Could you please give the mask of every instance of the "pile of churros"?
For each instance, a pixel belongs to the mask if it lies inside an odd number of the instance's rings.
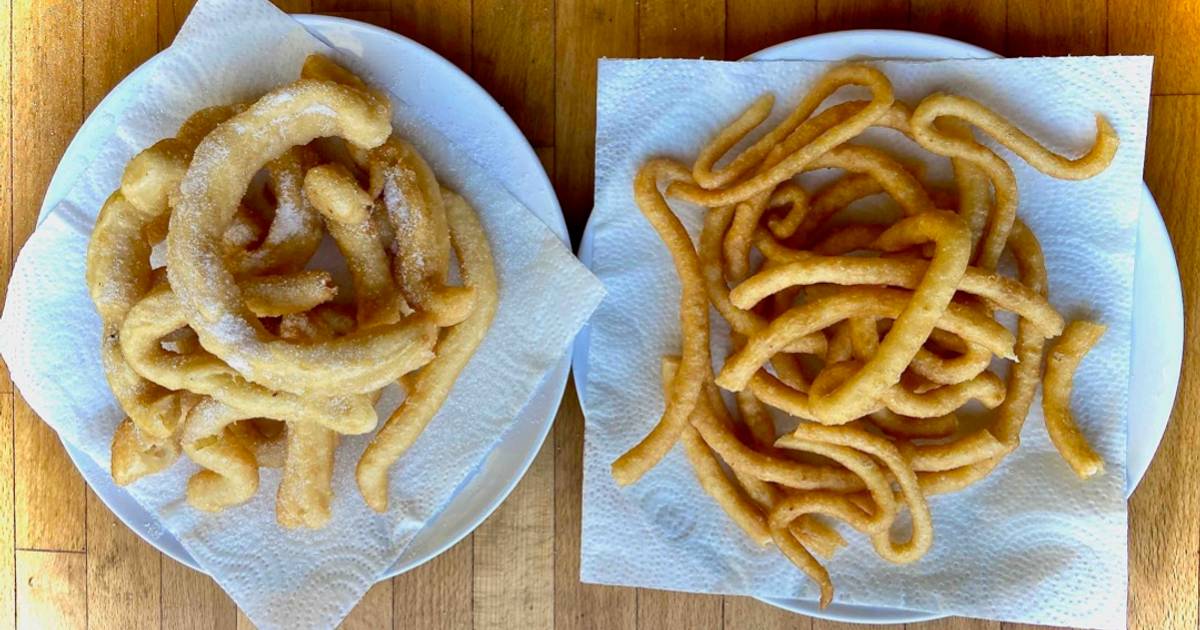
[[[933,93],[912,107],[895,99],[888,77],[866,64],[836,66],[818,80],[782,122],[749,141],[774,109],[772,95],[760,97],[705,145],[690,167],[667,158],[644,162],[633,183],[636,204],[668,249],[681,282],[679,355],[661,359],[665,412],[651,433],[612,464],[612,475],[622,486],[636,482],[680,441],[703,488],[743,531],[760,545],[772,544],[819,585],[822,607],[833,601],[833,584],[818,557],[830,558],[846,543],[834,525],[840,523],[867,537],[880,557],[895,563],[913,563],[931,549],[933,534],[927,496],[958,491],[988,475],[1018,446],[1020,431],[1042,380],[1046,430],[1062,457],[1082,479],[1103,472],[1103,464],[1072,419],[1069,404],[1074,368],[1105,331],[1102,325],[1084,321],[1067,322],[1047,301],[1047,274],[1039,241],[1018,217],[1018,187],[1010,164],[974,136],[979,130],[1047,176],[1075,180],[1092,177],[1107,168],[1119,145],[1114,129],[1098,115],[1095,144],[1076,160],[1057,155],[977,101],[951,94]],[[951,164],[954,189],[940,190],[891,153],[853,141],[871,127],[889,128]],[[899,208],[898,217],[873,222],[841,212],[857,200],[887,194]],[[710,305],[732,330],[730,353],[715,375],[710,348]],[[661,192],[700,207],[705,213],[702,233],[696,246]],[[836,169],[840,177],[814,191],[801,186],[795,176],[820,169]],[[867,89],[871,98],[820,108],[831,95],[849,85]],[[983,427],[959,417],[967,403],[991,410]],[[1015,333],[995,319],[999,310],[1018,317]],[[893,527],[907,510],[912,532],[896,535]],[[991,369],[996,359],[1010,361],[1006,380]],[[1015,278],[997,269],[1009,257],[1015,264]],[[722,390],[737,402],[731,411]]]
[[[356,467],[357,484],[366,503],[380,513],[388,507],[388,470],[415,441],[446,399],[452,386],[489,329],[498,303],[498,287],[489,242],[477,215],[462,197],[443,187],[417,150],[392,132],[390,99],[339,65],[315,55],[306,60],[299,79],[251,101],[194,112],[175,134],[136,154],[98,216],[87,254],[87,284],[103,325],[102,356],[108,382],[127,418],[117,427],[112,444],[112,477],[121,486],[170,467],[182,452],[202,469],[187,482],[186,499],[194,508],[213,512],[246,502],[258,492],[260,467],[283,467],[275,505],[278,523],[287,528],[321,528],[330,521],[335,450],[341,435],[369,434],[380,422],[374,406],[385,386],[399,382],[407,396],[370,442]],[[311,260],[327,234],[339,250],[354,285],[340,297],[330,271],[313,268]],[[450,282],[455,259],[461,284]]]

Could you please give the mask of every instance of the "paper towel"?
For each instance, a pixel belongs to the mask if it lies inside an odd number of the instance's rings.
[[[141,480],[128,489],[168,529],[260,628],[333,627],[397,558],[412,539],[474,471],[514,421],[549,368],[555,365],[604,292],[601,286],[551,231],[477,164],[416,111],[394,101],[396,128],[422,151],[443,183],[463,194],[478,211],[489,236],[500,284],[500,302],[491,330],[455,386],[447,402],[412,449],[392,468],[390,512],[380,517],[365,506],[354,482],[354,467],[370,436],[345,437],[337,451],[332,522],[322,531],[288,531],[275,525],[274,506],[279,470],[263,470],[260,489],[251,502],[210,516],[191,509],[182,497],[186,480],[197,468],[185,459],[164,473]],[[251,99],[276,86],[296,79],[305,56],[313,52],[334,53],[296,22],[264,1],[200,0],[170,49],[156,59],[142,90],[119,116],[116,134],[106,140],[63,201],[29,239],[15,264],[0,330],[0,348],[19,390],[35,411],[66,439],[108,469],[112,430],[123,416],[109,392],[99,361],[99,322],[84,284],[84,255],[99,205],[117,185],[124,165],[136,152],[173,132],[187,115],[203,106]],[[398,404],[395,388],[378,404],[383,418]],[[362,68],[352,51],[334,56],[352,67]]]
[[[930,553],[914,565],[894,566],[880,560],[860,534],[845,532],[851,544],[828,563],[839,603],[886,606],[960,615],[1048,624],[1124,627],[1126,595],[1126,511],[1123,491],[1134,253],[1150,81],[1150,58],[1076,58],[872,62],[891,78],[898,98],[912,104],[933,91],[949,91],[978,99],[1060,152],[1076,154],[1093,142],[1095,111],[1105,115],[1120,135],[1121,145],[1109,170],[1092,180],[1068,183],[1041,175],[1007,152],[1021,187],[1020,216],[1035,230],[1045,248],[1053,304],[1068,318],[1096,318],[1110,329],[1079,370],[1073,406],[1084,431],[1108,465],[1105,474],[1086,482],[1078,481],[1045,437],[1039,397],[1023,431],[1021,448],[988,478],[960,494],[931,498],[935,541]],[[667,252],[633,202],[631,182],[639,165],[651,156],[671,156],[690,164],[700,147],[759,94],[772,90],[779,99],[772,122],[777,121],[831,64],[824,62],[613,61],[601,61],[599,76],[593,268],[609,292],[592,320],[588,380],[585,392],[586,433],[581,577],[583,581],[699,592],[816,599],[815,587],[773,548],[758,549],[702,491],[678,447],[639,482],[622,490],[610,477],[610,463],[652,428],[664,408],[658,375],[660,356],[679,353],[678,282]],[[864,142],[895,148],[910,156],[924,155],[895,132],[872,130]],[[671,201],[695,239],[702,221],[698,208]],[[864,97],[852,89],[839,99]],[[945,178],[944,166],[933,174]]]

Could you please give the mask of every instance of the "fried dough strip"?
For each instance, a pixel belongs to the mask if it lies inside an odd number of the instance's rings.
[[[453,246],[460,262],[461,274],[467,287],[473,288],[474,307],[467,319],[443,332],[436,348],[437,357],[414,376],[404,402],[387,420],[361,456],[356,469],[358,487],[368,505],[377,512],[385,512],[388,504],[388,470],[416,440],[447,398],[456,380],[486,335],[497,308],[499,297],[496,274],[487,236],[475,212],[463,198],[451,192],[444,191],[444,205]]]
[[[737,308],[748,309],[769,295],[789,287],[816,284],[860,285],[886,285],[915,290],[931,267],[931,263],[923,260],[894,258],[886,259],[843,256],[825,256],[807,255],[790,262],[773,265],[760,271],[737,286],[729,294],[729,300]],[[1047,337],[1058,336],[1065,322],[1045,298],[1015,280],[974,267],[968,267],[956,286],[957,290],[986,298],[998,308],[1016,313],[1031,322]]]
[[[368,395],[359,394],[325,397],[302,396],[272,390],[244,379],[238,371],[205,350],[183,355],[163,350],[160,339],[186,324],[178,298],[168,284],[162,284],[154,289],[131,310],[120,332],[122,350],[133,369],[151,381],[174,390],[185,390],[213,397],[233,408],[250,413],[250,417],[263,417],[289,421],[308,419],[346,434],[359,434],[373,430],[378,419]],[[305,311],[330,299],[335,291],[326,273],[312,271],[281,277],[247,280],[245,295],[248,306],[265,317]]]
[[[894,100],[890,83],[880,71],[865,65],[846,65],[835,68],[822,77],[788,118],[781,125],[761,139],[743,161],[745,167],[729,165],[725,170],[735,174],[732,179],[748,171],[775,145],[785,138],[831,94],[846,85],[860,85],[872,90],[872,103],[844,122],[821,133],[812,141],[790,152],[776,164],[728,187],[708,190],[688,181],[676,181],[667,188],[669,195],[710,207],[734,204],[748,199],[759,193],[770,190],[800,171],[813,160],[861,133],[890,108]],[[712,157],[714,162],[720,155]]]
[[[896,318],[911,301],[911,293],[903,290],[856,286],[844,288],[834,294],[795,306],[760,332],[750,336],[745,347],[730,356],[716,380],[717,384],[730,391],[739,391],[745,387],[756,370],[772,356],[782,350],[790,340],[852,317]],[[1011,334],[995,321],[966,306],[950,302],[947,310],[933,323],[938,327],[980,344],[999,356],[1009,358],[1013,356]],[[900,380],[898,373],[892,382]]]
[[[406,318],[397,324],[357,331],[335,339],[300,343],[272,337],[243,302],[231,269],[221,258],[218,240],[234,214],[241,195],[255,172],[290,148],[323,136],[338,136],[363,149],[383,143],[390,133],[390,107],[386,99],[335,83],[302,79],[294,84],[273,90],[242,112],[217,127],[201,142],[181,183],[167,238],[167,269],[188,323],[197,333],[203,346],[249,379],[272,389],[306,395],[320,392],[344,394],[372,392],[430,360],[437,330],[430,318],[419,316]]]
[[[1050,349],[1043,380],[1043,405],[1046,429],[1056,449],[1082,480],[1104,471],[1104,461],[1093,450],[1080,430],[1070,411],[1070,399],[1075,371],[1082,360],[1100,339],[1106,330],[1104,325],[1086,321],[1074,321],[1067,325],[1062,335]]]
[[[311,169],[305,174],[303,188],[305,195],[316,209],[324,216],[326,228],[344,257],[353,279],[358,323],[363,328],[393,324],[401,320],[403,299],[397,289],[392,273],[390,260],[370,214],[373,201],[366,191],[361,189],[353,175],[343,166],[336,164],[326,164]]]
[[[188,481],[186,494],[188,503],[199,510],[213,512],[246,502],[257,492],[259,481],[258,466],[254,452],[229,429],[233,423],[254,417],[254,416],[207,397],[190,410],[182,430],[182,448],[189,458],[204,469],[194,474]]]
[[[654,159],[640,169],[634,183],[635,199],[640,210],[661,238],[670,253],[681,282],[680,317],[683,344],[680,367],[663,415],[659,422],[645,438],[617,459],[612,466],[613,477],[621,486],[635,482],[658,463],[683,432],[700,396],[703,385],[711,379],[711,363],[709,345],[708,303],[700,260],[688,233],[658,191],[659,179],[675,180],[688,178],[687,168],[670,160]]]
[[[451,326],[464,320],[470,314],[475,297],[472,288],[448,286],[450,237],[441,189],[432,170],[413,146],[395,135],[382,145],[369,151],[371,189],[382,191],[384,205],[401,246],[397,248],[395,269],[397,282],[406,300],[415,310],[429,312],[438,326]]]

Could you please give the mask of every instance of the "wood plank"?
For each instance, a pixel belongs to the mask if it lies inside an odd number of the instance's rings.
[[[83,25],[83,107],[85,115],[123,78],[158,50],[158,29],[157,0],[132,0],[128,2],[90,2],[84,4]]]
[[[256,630],[256,627],[239,607],[236,614],[236,630]]]
[[[384,12],[391,13],[391,0],[311,0],[311,10],[318,13],[339,12],[356,12],[361,11]]]
[[[1189,415],[1200,400],[1200,315],[1195,308],[1185,308],[1184,361],[1175,409],[1152,465],[1130,502],[1130,628],[1198,627],[1197,595],[1200,590],[1197,561],[1200,551],[1200,501],[1194,480],[1200,476],[1200,463],[1194,455],[1200,444],[1200,428]],[[1200,294],[1200,224],[1195,219],[1195,209],[1200,202],[1200,184],[1194,174],[1200,166],[1200,132],[1195,123],[1200,117],[1200,96],[1162,96],[1153,98],[1145,177],[1158,203],[1174,243],[1186,304],[1195,305]]]
[[[339,626],[343,630],[369,630],[393,627],[393,589],[391,580],[385,580],[374,585],[365,595]]]
[[[629,57],[637,54],[637,8],[634,0],[607,2],[600,0],[583,0],[576,2],[565,2],[557,5],[555,26],[556,92],[555,122],[556,188],[573,239],[579,239],[592,205],[593,188],[596,78],[597,60],[601,57]]]
[[[1006,44],[1004,54],[1011,56],[1074,55],[1105,54],[1107,48],[1106,41],[1107,13],[1105,0],[1061,0],[1054,2],[1043,2],[1039,0],[1008,0]]]
[[[393,619],[403,620],[405,627],[439,630],[454,630],[472,627],[473,537],[469,536],[451,548],[422,566],[392,579],[394,611]]]
[[[473,52],[472,73],[484,88],[501,104],[534,146],[543,146],[554,143],[554,56],[549,52],[554,50],[554,0],[475,0],[473,10]]]
[[[1156,57],[1154,72],[1154,92],[1167,94],[1200,93],[1200,64],[1196,64],[1196,47],[1200,40],[1200,0],[1175,0],[1150,4],[1137,2],[1108,2],[1108,49],[1111,53],[1132,54],[1152,54]]]
[[[661,0],[641,0],[638,4],[638,52],[640,57],[703,57],[713,59],[724,59],[725,19],[725,5],[723,0],[687,0],[683,1]]]
[[[13,254],[11,236],[13,205],[12,179],[13,151],[13,134],[6,132],[0,140],[0,293],[6,294],[13,261]],[[12,4],[11,0],[2,0],[0,4],[0,129],[12,129]],[[9,393],[13,391],[7,364],[0,359],[0,392]]]
[[[14,478],[15,544],[18,548],[81,552],[85,550],[85,517],[86,503],[83,480],[67,456],[55,432],[39,418],[18,394],[14,396]]]
[[[754,628],[776,630],[810,630],[812,626],[812,619],[764,603],[748,597],[725,596],[724,601],[724,622],[726,630],[735,630],[743,628]]]
[[[726,0],[726,59],[738,59],[764,48],[815,32],[817,0],[799,0],[784,2],[773,0]]]
[[[161,571],[160,554],[121,523],[92,492],[87,491],[86,540],[88,553],[87,576],[87,601],[89,626],[103,628],[151,627],[161,624]],[[158,50],[158,0],[137,0],[129,3],[85,3],[83,17],[83,107],[87,113],[124,77]]]
[[[82,628],[87,624],[86,601],[86,555],[79,553],[18,550],[15,557],[16,573],[17,628],[39,630],[50,628]]]
[[[392,16],[390,10],[367,10],[363,11],[322,11],[321,14],[337,17],[341,17],[366,23],[385,28],[391,28]]]
[[[831,621],[819,619],[812,619],[812,626],[813,630],[895,630],[899,626],[892,625],[847,623]]]
[[[13,102],[12,127],[23,131],[13,135],[13,156],[22,166],[13,170],[13,248],[18,250],[33,229],[44,193],[60,157],[82,120],[82,15],[78,3],[58,3],[48,8],[27,0],[15,3],[12,19],[13,73],[13,93],[22,96]]]
[[[130,530],[112,514],[96,495],[89,490],[87,504],[87,545],[86,596],[89,627],[118,629],[158,627],[161,623],[161,566],[160,553]]]
[[[1006,0],[977,0],[967,3],[956,0],[912,0],[910,11],[910,24],[913,29],[945,36],[975,44],[1000,53],[1005,46]]]
[[[11,628],[15,625],[15,594],[14,587],[16,578],[14,563],[15,546],[14,541],[14,515],[12,466],[13,458],[13,394],[0,394],[0,629]]]
[[[158,0],[157,14],[158,24],[158,45],[160,49],[165,48],[170,45],[179,29],[194,5],[195,0]]]
[[[992,621],[959,617],[955,617],[914,624],[906,624],[906,630],[1000,630],[1005,625],[997,621]]]
[[[555,455],[555,607],[555,629],[560,630],[631,630],[637,627],[637,593],[636,589],[584,584],[579,581],[580,569],[581,495],[582,482],[584,421],[572,379],[568,384],[556,419],[554,433]]]
[[[392,29],[430,48],[465,70],[470,71],[472,58],[472,21],[471,0],[392,0]]]
[[[905,29],[908,25],[909,9],[908,0],[840,0],[836,2],[817,2],[817,31],[831,31],[851,29],[880,28],[894,28]]]
[[[189,568],[163,555],[161,559],[161,616],[163,628],[175,630],[234,630],[236,626],[237,611],[234,603],[210,577]]]
[[[501,630],[507,628],[550,629],[554,622],[554,466],[552,441],[547,439],[522,480],[503,504],[475,531],[474,558],[473,619],[475,630]]]
[[[290,13],[313,13],[312,2],[309,0],[269,0],[283,11]]]
[[[638,589],[638,627],[647,629],[668,628],[686,628],[700,630],[718,630],[723,627],[722,597],[712,595],[676,592],[647,589]]]

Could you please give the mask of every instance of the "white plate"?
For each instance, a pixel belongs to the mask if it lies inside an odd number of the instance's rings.
[[[1136,401],[1139,413],[1129,414],[1127,439],[1126,496],[1130,496],[1147,470],[1164,432],[1173,406],[1182,359],[1183,305],[1179,274],[1168,232],[1148,187],[1141,196],[1134,288],[1131,382],[1129,400]],[[838,60],[856,58],[992,58],[1000,55],[973,45],[942,37],[904,31],[859,30],[820,34],[781,43],[748,56],[746,60]],[[857,623],[908,623],[940,618],[938,614],[903,609],[835,604],[821,610],[814,601],[779,598],[762,598],[765,603],[814,617]],[[573,364],[576,386],[581,401],[586,390],[589,326],[577,335]],[[585,265],[592,267],[593,228],[589,222],[581,241],[579,256]]]
[[[315,36],[346,54],[360,59],[372,73],[392,79],[396,96],[438,124],[439,128],[468,153],[501,152],[511,159],[491,161],[496,165],[490,176],[507,185],[508,190],[569,246],[568,231],[553,188],[530,144],[496,101],[467,75],[431,50],[390,31],[356,21],[326,16],[300,15],[295,18]],[[549,370],[516,421],[476,471],[452,497],[446,507],[423,528],[384,577],[395,576],[428,561],[462,539],[494,511],[516,485],[539,450],[555,418],[568,377],[570,350]],[[153,58],[131,73],[107,95],[85,122],[66,151],[47,191],[38,222],[60,201],[99,150],[102,139],[110,135],[115,118],[148,75]],[[114,485],[108,472],[97,467],[88,455],[65,444],[69,455],[100,499],[129,527],[169,557],[200,571],[182,545],[126,492]]]

